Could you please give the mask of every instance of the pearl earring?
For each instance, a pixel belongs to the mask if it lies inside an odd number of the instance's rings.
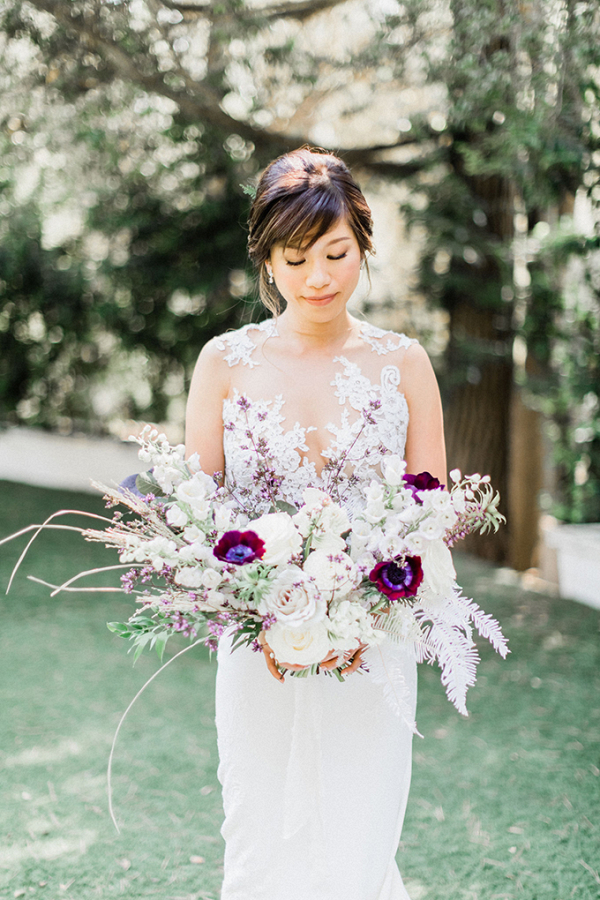
[[[271,286],[274,282],[274,279],[273,274],[271,270],[268,270],[268,282]]]

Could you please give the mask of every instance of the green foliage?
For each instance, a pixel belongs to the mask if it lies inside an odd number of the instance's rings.
[[[543,245],[532,268],[531,299],[522,331],[538,364],[527,377],[526,384],[533,395],[531,402],[544,413],[556,468],[556,489],[551,511],[562,520],[575,523],[600,520],[600,238],[585,239],[568,233],[557,235]]]

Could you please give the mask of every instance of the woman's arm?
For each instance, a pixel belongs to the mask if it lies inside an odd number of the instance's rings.
[[[413,344],[406,352],[403,360],[401,385],[409,407],[409,421],[405,456],[407,465],[407,472],[415,474],[426,470],[447,486],[446,458],[443,426],[443,415],[439,389],[432,365],[426,352],[419,344]]]
[[[186,412],[186,457],[198,452],[203,471],[210,475],[216,472],[224,473],[222,404],[229,391],[229,369],[214,341],[210,341],[203,347],[196,364],[191,383]]]

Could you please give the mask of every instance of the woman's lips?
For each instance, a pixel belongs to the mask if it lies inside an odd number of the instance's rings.
[[[333,293],[331,294],[314,297],[304,297],[305,300],[310,303],[324,305],[334,299],[337,293]]]

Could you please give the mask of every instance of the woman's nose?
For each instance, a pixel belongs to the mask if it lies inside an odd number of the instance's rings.
[[[326,265],[320,261],[316,261],[308,268],[306,280],[307,286],[318,289],[328,284],[331,279]]]

